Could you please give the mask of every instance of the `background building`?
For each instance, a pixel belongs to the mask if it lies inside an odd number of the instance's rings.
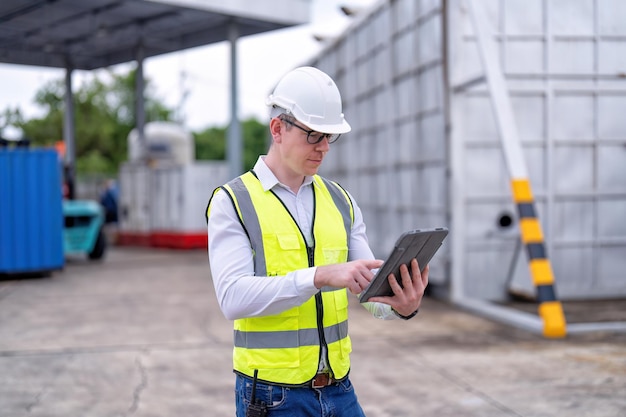
[[[329,41],[325,49],[309,63],[332,75],[343,93],[345,114],[354,129],[334,145],[323,168],[323,174],[337,179],[357,197],[368,223],[368,235],[377,256],[385,257],[399,234],[406,229],[449,226],[450,236],[432,264],[431,283],[436,291],[458,301],[473,299],[499,303],[509,300],[512,293],[534,296],[525,253],[520,241],[517,210],[512,198],[503,147],[467,2],[460,0],[385,0],[359,16],[341,37]],[[543,227],[547,252],[552,264],[559,298],[565,300],[596,299],[626,296],[626,221],[626,119],[622,114],[626,104],[626,4],[617,0],[498,0],[474,2],[486,13],[488,30],[505,80],[525,163],[534,192],[539,219]]]

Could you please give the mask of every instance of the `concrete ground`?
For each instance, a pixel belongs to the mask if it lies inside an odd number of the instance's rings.
[[[94,263],[78,258],[69,260],[65,268],[50,277],[0,281],[0,417],[44,416],[49,417],[157,417],[234,416],[233,379],[231,368],[231,323],[223,318],[216,304],[205,252],[113,247],[103,262]],[[440,301],[426,298],[418,316],[409,322],[375,320],[355,302],[351,304],[350,328],[354,346],[352,380],[368,417],[415,416],[450,417],[522,416],[526,417],[573,416],[613,417],[626,415],[626,334],[599,333],[569,336],[562,340],[550,340],[471,315]]]

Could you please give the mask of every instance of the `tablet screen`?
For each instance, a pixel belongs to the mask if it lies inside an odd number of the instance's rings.
[[[448,233],[448,228],[441,228],[412,230],[404,233],[399,237],[391,253],[367,288],[360,295],[360,302],[365,302],[370,298],[376,296],[393,296],[393,292],[389,284],[388,279],[389,274],[393,273],[401,286],[400,266],[403,264],[409,265],[413,258],[417,258],[419,267],[423,270],[442,244]]]

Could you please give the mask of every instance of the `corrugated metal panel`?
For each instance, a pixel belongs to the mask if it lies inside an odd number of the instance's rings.
[[[186,202],[183,216],[188,220],[182,225],[184,230],[200,230],[206,233],[206,220],[205,215],[208,202],[215,188],[224,184],[230,179],[230,175],[227,162],[218,161],[199,161],[187,167],[185,198]]]
[[[408,228],[448,225],[451,230],[450,237],[435,261],[443,264],[433,270],[432,283],[453,286],[457,294],[495,301],[508,300],[510,290],[521,282],[532,288],[517,230],[516,209],[512,201],[508,175],[491,101],[486,85],[471,22],[462,0],[448,0],[443,17],[442,0],[399,0],[380,3],[310,63],[334,76],[344,99],[344,113],[354,129],[333,146],[321,173],[339,181],[357,198],[366,219],[371,246],[377,255],[384,256],[399,233]],[[539,217],[546,235],[546,247],[554,269],[558,296],[562,299],[588,299],[626,295],[626,282],[621,271],[626,270],[626,224],[622,217],[626,210],[626,119],[621,115],[626,105],[626,4],[618,0],[480,0],[491,22],[509,92]],[[500,226],[508,217],[514,222],[508,227]],[[442,267],[450,255],[450,270]]]
[[[340,182],[355,196],[365,216],[371,246],[377,256],[385,257],[398,236],[407,229],[444,226],[447,222],[446,145],[445,131],[441,18],[440,1],[405,1],[382,2],[330,48],[326,50],[312,64],[329,73],[336,80],[344,100],[344,113],[354,129],[334,145],[325,162],[321,173]],[[445,265],[448,250],[445,245],[431,265],[431,282],[446,283]],[[339,72],[330,62],[346,62]]]
[[[147,235],[155,231],[173,233],[205,233],[206,229],[205,210],[212,191],[217,187],[227,182],[229,177],[228,163],[220,161],[200,161],[192,164],[180,165],[161,165],[153,168],[140,164],[127,163],[120,169],[120,182],[121,232],[141,233]]]
[[[148,234],[150,230],[151,226],[150,203],[151,205],[150,182],[150,168],[144,164],[138,163],[125,163],[120,168],[119,180],[120,190],[120,200],[119,204],[120,218],[119,223],[121,232],[129,232],[141,234]]]
[[[49,271],[62,268],[64,264],[63,243],[63,223],[60,167],[57,154],[54,150],[38,149],[0,149],[0,195],[2,199],[0,206],[0,273],[48,273]]]
[[[626,47],[626,26],[616,24],[615,15],[625,17],[626,3],[606,0],[535,0],[531,1],[481,2],[490,18],[513,105],[525,159],[537,202],[537,209],[546,234],[546,246],[554,269],[557,293],[561,299],[588,299],[626,295],[626,284],[621,273],[626,267],[626,258],[619,259],[614,253],[626,253],[626,228],[622,227],[626,196],[626,125],[619,106],[626,104],[626,84],[621,80],[626,67],[623,53]],[[507,299],[511,283],[529,282],[528,271],[512,262],[525,262],[525,255],[516,258],[518,234],[498,229],[497,222],[503,212],[513,212],[507,176],[489,96],[484,84],[470,82],[482,73],[473,32],[460,0],[450,1],[450,49],[452,148],[461,155],[462,165],[452,167],[455,188],[451,192],[461,194],[462,203],[454,208],[453,216],[465,218],[463,238],[454,249],[454,261],[463,263],[458,270],[472,278],[472,285],[465,285],[465,293],[473,297],[499,301]]]
[[[177,230],[181,230],[179,224],[183,221],[182,210],[184,201],[184,179],[182,166],[169,166],[167,167],[158,167],[150,171],[150,182],[152,198],[149,211],[150,213],[150,230],[170,231]]]
[[[220,161],[203,161],[188,165],[161,167],[151,170],[151,180],[153,200],[151,207],[151,230],[165,231],[176,233],[206,233],[205,211],[212,192],[215,188],[226,183],[229,177],[228,164]]]

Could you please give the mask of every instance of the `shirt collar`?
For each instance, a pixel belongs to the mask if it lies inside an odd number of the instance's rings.
[[[255,164],[253,169],[257,176],[263,187],[264,191],[270,190],[276,186],[280,186],[288,189],[288,187],[280,182],[264,161],[265,155],[260,156]],[[307,186],[313,183],[315,177],[311,176],[306,176],[302,185],[303,186]]]

